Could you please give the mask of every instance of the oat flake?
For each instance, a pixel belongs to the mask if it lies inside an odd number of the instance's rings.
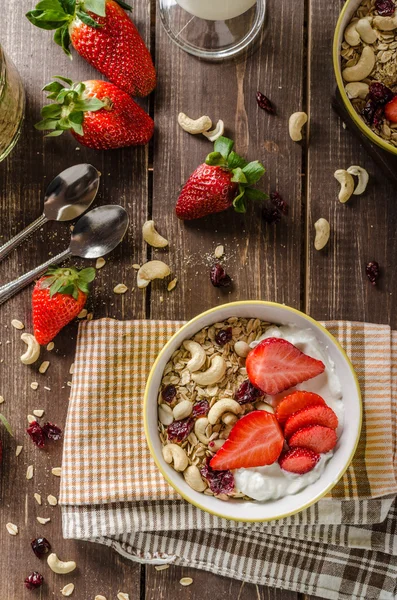
[[[48,523],[52,519],[48,518],[36,517],[37,520],[40,524],[44,525]]]
[[[10,522],[6,524],[6,528],[9,534],[15,536],[18,534],[18,526]]]
[[[20,321],[16,319],[13,319],[11,322],[11,324],[15,329],[20,330],[24,329],[25,327],[25,325]]]
[[[54,476],[61,477],[61,467],[55,467],[54,469],[53,467],[51,471]]]
[[[74,584],[72,583],[70,583],[66,585],[60,590],[63,596],[70,597],[73,592],[75,588]]]
[[[40,494],[38,493],[34,493],[34,499],[36,500],[37,504],[41,505],[42,503],[42,499]]]
[[[183,586],[189,586],[193,583],[193,579],[189,577],[185,577],[181,579],[179,583]]]
[[[24,446],[18,445],[16,449],[16,456],[18,457],[22,451],[23,447]]]
[[[58,503],[57,498],[55,496],[51,495],[50,494],[47,498],[47,500],[48,504],[52,506],[56,506]]]
[[[26,479],[29,480],[33,479],[34,469],[33,465],[29,465],[27,469],[26,475]]]

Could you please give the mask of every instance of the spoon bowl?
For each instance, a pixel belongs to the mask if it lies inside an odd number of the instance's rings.
[[[100,175],[96,168],[89,164],[77,164],[63,171],[53,179],[47,188],[44,200],[44,215],[47,220],[64,221],[70,221],[80,216],[89,208],[96,196],[99,187]]]
[[[90,259],[102,257],[112,251],[122,240],[127,230],[129,222],[129,218],[127,212],[121,206],[113,205],[106,205],[94,209],[79,219],[72,233],[69,249],[72,255]]]

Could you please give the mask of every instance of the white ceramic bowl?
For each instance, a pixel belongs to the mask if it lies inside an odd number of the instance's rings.
[[[362,407],[360,389],[352,366],[344,351],[332,335],[313,319],[294,309],[280,304],[258,301],[242,301],[216,307],[197,316],[182,327],[162,349],[150,373],[145,391],[144,406],[145,433],[151,453],[160,471],[171,486],[186,500],[195,506],[217,516],[238,521],[257,522],[283,518],[307,508],[325,495],[337,482],[346,470],[354,455],[360,437],[362,418]],[[300,492],[280,499],[263,502],[232,500],[226,502],[211,496],[196,492],[187,485],[183,477],[164,461],[157,426],[157,397],[164,369],[173,352],[179,348],[184,340],[190,338],[204,327],[232,317],[256,318],[276,324],[293,324],[300,328],[312,330],[320,344],[324,347],[335,364],[336,371],[342,386],[345,415],[343,431],[339,439],[332,458],[326,465],[323,473],[317,481]]]

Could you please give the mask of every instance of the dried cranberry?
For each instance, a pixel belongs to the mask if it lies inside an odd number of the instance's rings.
[[[195,422],[193,418],[188,418],[183,420],[175,421],[170,425],[168,426],[167,431],[168,439],[172,442],[181,443],[185,441],[193,429]]]
[[[275,224],[279,223],[281,219],[281,215],[280,211],[276,208],[270,207],[264,207],[262,211],[262,216],[266,223],[271,224]]]
[[[373,119],[372,124],[375,128],[380,129],[381,126],[383,121],[384,113],[384,108],[382,107],[378,107],[375,112],[374,115]]]
[[[172,402],[176,396],[177,392],[175,386],[171,384],[168,384],[162,391],[162,398],[165,402],[169,403],[173,403]]]
[[[222,329],[218,331],[215,337],[215,340],[218,345],[223,346],[227,343],[231,341],[232,337],[232,328],[230,327],[226,329]]]
[[[270,194],[270,198],[273,204],[283,215],[287,216],[289,211],[289,206],[287,202],[286,202],[277,191]]]
[[[26,578],[24,583],[25,583],[26,588],[30,590],[35,589],[39,587],[43,584],[44,580],[43,576],[39,573],[35,571],[34,571],[27,577]]]
[[[31,546],[33,551],[37,557],[41,557],[42,555],[46,554],[51,550],[51,546],[47,539],[43,537],[38,537],[40,538],[33,539],[31,543]]]
[[[43,431],[45,436],[49,439],[54,441],[58,441],[61,437],[62,436],[62,432],[61,428],[54,424],[49,422],[48,422],[43,425]]]
[[[378,279],[380,275],[380,267],[377,261],[370,261],[366,266],[366,274],[368,278],[372,285],[376,285]]]
[[[45,437],[43,429],[37,421],[32,421],[26,431],[29,435],[36,446],[40,448],[43,448],[45,444]]]
[[[374,82],[370,84],[368,98],[372,100],[379,106],[385,105],[389,102],[394,98],[394,94],[391,89],[387,87],[387,86],[380,82]]]
[[[396,8],[393,0],[376,0],[375,7],[375,8],[380,16],[393,16],[395,12],[395,8]]]
[[[264,94],[259,91],[256,94],[256,98],[258,106],[270,114],[276,114],[276,112],[274,106],[270,100]]]
[[[362,114],[364,118],[369,124],[373,123],[375,113],[377,108],[376,104],[373,100],[369,99],[366,103],[363,109]]]
[[[234,477],[232,472],[228,470],[224,470],[216,471],[212,469],[209,463],[209,458],[206,463],[200,470],[202,476],[206,479],[211,490],[215,495],[222,494],[227,494],[231,493],[234,489]]]
[[[252,385],[252,384],[247,378],[240,386],[235,393],[234,399],[240,404],[253,403],[265,394],[262,391]]]
[[[214,287],[227,287],[231,285],[231,279],[229,275],[225,271],[223,267],[218,263],[212,266],[210,273],[210,278],[211,282]]]
[[[207,415],[209,411],[209,404],[207,400],[199,400],[193,405],[192,416],[194,418]]]

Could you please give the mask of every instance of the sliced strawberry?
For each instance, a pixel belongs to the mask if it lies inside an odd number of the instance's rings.
[[[284,430],[284,434],[287,439],[293,434],[300,429],[312,425],[321,425],[332,429],[336,429],[338,425],[338,419],[331,407],[318,405],[303,409],[292,415],[287,419]]]
[[[290,416],[294,413],[310,406],[321,405],[325,406],[326,404],[323,398],[317,394],[310,392],[298,390],[284,397],[278,405],[275,412],[276,417],[280,424],[284,424],[288,418]]]
[[[321,425],[312,425],[298,430],[291,436],[288,443],[291,448],[296,447],[303,447],[311,450],[319,454],[328,452],[334,448],[337,442],[337,436],[335,430]]]
[[[397,95],[387,104],[386,105],[385,110],[385,114],[388,120],[392,122],[393,123],[397,123]]]
[[[293,473],[300,474],[304,474],[312,470],[318,462],[320,458],[320,455],[306,448],[294,448],[282,455],[279,461],[280,467],[284,470]]]
[[[258,344],[248,355],[246,361],[246,367],[249,379],[254,386],[262,390],[267,394],[271,395],[275,395],[285,390],[314,377],[320,374],[325,370],[325,366],[323,362],[315,359],[303,353],[291,343],[286,340],[278,338],[267,338]]]
[[[210,461],[210,466],[215,470],[224,470],[262,466],[269,465],[275,462],[279,457],[284,444],[284,437],[280,427],[274,415],[265,411],[253,411],[240,419],[233,428],[228,438],[222,447]]]

